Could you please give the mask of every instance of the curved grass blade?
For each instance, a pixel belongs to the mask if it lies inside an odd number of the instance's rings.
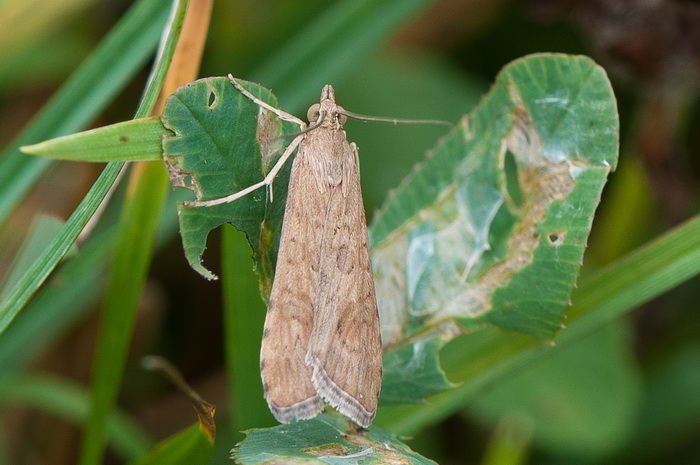
[[[108,165],[98,178],[90,190],[86,195],[43,255],[34,263],[15,286],[10,289],[0,304],[0,334],[3,332],[64,256],[99,206],[111,188],[123,166],[123,162],[113,162]],[[136,118],[145,117],[154,106],[169,63],[173,55],[179,29],[175,28],[165,39],[160,55],[154,66],[154,70],[141,103],[136,114]],[[179,15],[180,21],[184,12],[183,5],[187,3],[183,1],[175,5]]]
[[[0,155],[0,225],[4,222],[12,211],[39,177],[51,164],[51,160],[29,157],[19,152],[19,147],[79,130],[95,118],[142,66],[152,54],[160,38],[170,10],[171,0],[142,0],[135,4],[105,38],[89,58],[82,63],[41,111],[16,139]]]

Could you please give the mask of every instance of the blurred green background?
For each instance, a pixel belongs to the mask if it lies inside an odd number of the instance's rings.
[[[277,94],[282,108],[303,118],[325,83],[333,83],[339,103],[350,111],[370,115],[455,121],[472,109],[505,63],[533,52],[559,52],[590,55],[608,71],[618,98],[622,133],[620,166],[607,187],[595,221],[583,271],[584,277],[697,213],[700,139],[697,93],[700,78],[700,3],[689,1],[562,1],[458,0],[406,3],[405,12],[386,11],[393,29],[384,36],[376,30],[390,25],[357,22],[340,36],[323,36],[324,20],[337,17],[339,10],[360,17],[367,2],[220,0],[215,3],[200,76],[232,75],[259,82]],[[408,442],[415,450],[443,464],[510,463],[554,464],[643,463],[700,463],[700,343],[699,282],[696,278],[542,363],[493,386],[460,412],[426,429]],[[226,463],[228,451],[243,435],[227,427],[227,398],[220,282],[207,282],[187,267],[174,226],[175,216],[171,208],[166,219],[141,306],[119,405],[155,439],[162,439],[193,423],[192,410],[185,399],[157,376],[142,370],[138,363],[144,354],[159,353],[175,363],[204,398],[219,406],[217,450],[210,463]],[[0,143],[9,144],[131,5],[125,0],[4,0],[0,7]],[[69,317],[19,348],[10,348],[13,326],[0,339],[0,374],[26,370],[88,383],[100,302],[100,285],[75,296]],[[360,149],[363,190],[369,219],[388,194],[445,132],[439,127],[396,126],[349,121],[344,129]],[[25,409],[6,400],[1,406],[0,464],[75,464],[81,431],[71,423],[36,409]],[[0,279],[4,279],[17,250],[38,213],[67,218],[102,168],[89,163],[56,163],[36,183],[0,230]],[[132,118],[150,68],[146,65],[90,126],[95,127]],[[249,306],[251,318],[245,329],[260,333],[264,309],[254,282],[241,298]],[[321,41],[369,41],[366,46],[325,57]],[[218,271],[218,239],[215,233],[210,240],[204,262]],[[260,396],[258,420],[237,427],[260,427],[274,424]],[[524,456],[509,463],[498,456],[509,444]],[[248,389],[260,389],[257,373],[251,374]],[[257,367],[257,346],[244,355]],[[107,211],[104,222],[116,221],[117,211]],[[245,246],[241,241],[240,260],[247,267]],[[110,452],[105,463],[122,463]]]

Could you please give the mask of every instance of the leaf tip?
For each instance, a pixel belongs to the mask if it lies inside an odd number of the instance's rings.
[[[23,153],[29,155],[42,155],[42,149],[43,143],[37,143],[39,144],[35,144],[27,145],[19,147],[19,150]]]

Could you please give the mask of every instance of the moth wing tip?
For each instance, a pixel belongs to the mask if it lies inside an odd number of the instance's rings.
[[[288,406],[282,407],[276,405],[271,400],[267,399],[268,405],[274,417],[281,423],[288,423],[296,421],[310,419],[318,415],[324,409],[324,401],[317,395]]]
[[[307,354],[307,364],[313,368],[312,383],[318,394],[324,401],[341,413],[365,429],[370,426],[376,414],[376,409],[369,411],[356,399],[341,388],[330,378],[315,356]]]

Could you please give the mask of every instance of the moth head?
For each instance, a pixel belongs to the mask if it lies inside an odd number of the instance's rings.
[[[327,100],[314,104],[307,110],[307,119],[311,126],[315,126],[328,125],[338,127],[342,127],[347,119],[343,108]]]

